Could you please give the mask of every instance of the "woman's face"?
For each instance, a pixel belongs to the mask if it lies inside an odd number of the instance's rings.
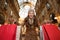
[[[33,18],[34,14],[33,10],[32,12],[31,10],[28,14],[29,18]]]

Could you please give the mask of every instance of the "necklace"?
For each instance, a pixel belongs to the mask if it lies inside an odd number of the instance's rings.
[[[32,25],[33,23],[33,19],[29,19],[29,24]]]

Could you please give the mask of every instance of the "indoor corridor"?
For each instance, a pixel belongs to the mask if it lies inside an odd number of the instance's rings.
[[[60,0],[0,0],[0,40],[60,40]]]

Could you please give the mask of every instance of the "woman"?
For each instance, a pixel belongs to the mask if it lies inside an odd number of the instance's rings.
[[[38,27],[38,21],[34,13],[34,10],[30,9],[28,13],[28,15],[25,19],[24,24],[26,27],[26,31],[25,40],[39,40],[37,38],[37,34],[35,29]]]

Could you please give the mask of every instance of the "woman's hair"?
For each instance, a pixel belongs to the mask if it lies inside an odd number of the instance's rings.
[[[35,16],[36,14],[36,13],[34,9],[30,9],[28,12],[29,15],[29,12],[33,12]]]
[[[1,13],[0,14],[0,24],[4,24],[5,20],[5,16]]]
[[[35,15],[33,15],[34,19],[33,17],[33,25],[34,27],[38,27],[38,20]],[[25,25],[28,27],[30,27],[29,20],[29,15],[25,18],[24,22],[24,26]],[[34,10],[29,10],[29,12],[32,11],[34,12]]]
[[[38,21],[35,15],[33,21],[33,26],[36,27],[38,27]],[[24,25],[27,25],[25,26],[30,27],[29,21],[29,17],[26,17],[24,21]]]

